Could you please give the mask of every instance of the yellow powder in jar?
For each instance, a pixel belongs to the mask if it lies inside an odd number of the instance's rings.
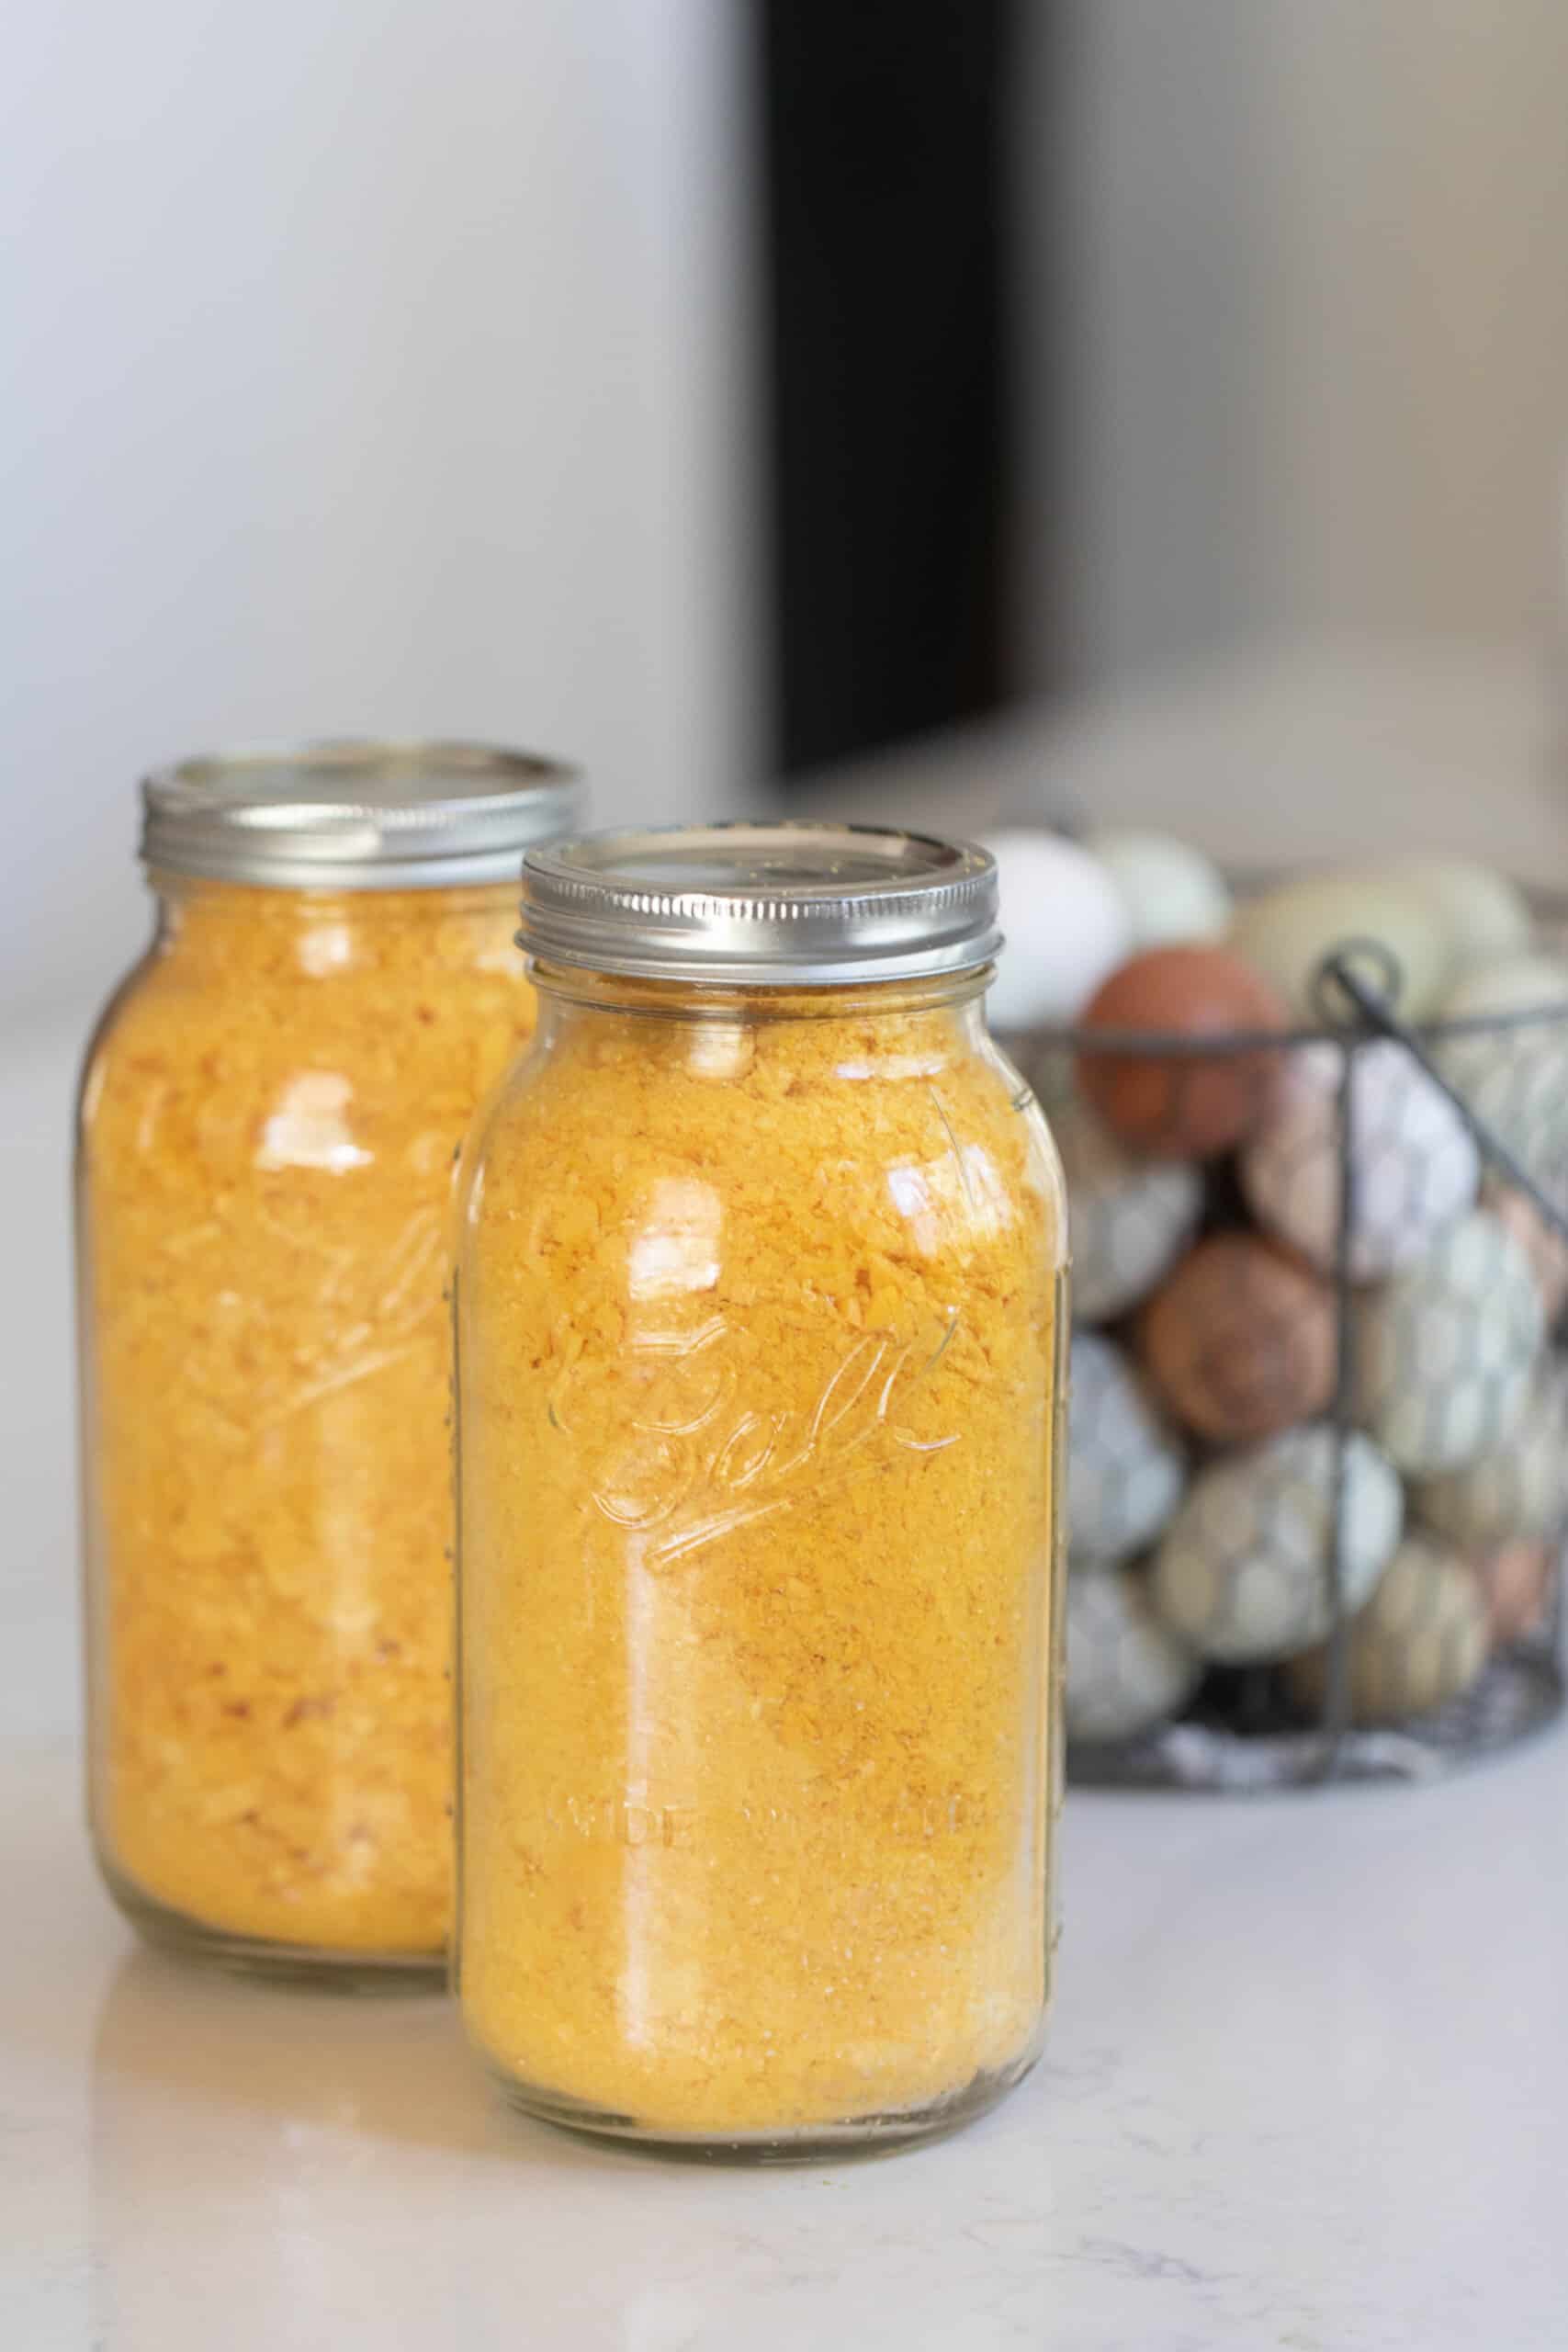
[[[765,2135],[930,2104],[1028,2062],[1046,1995],[1052,1767],[1053,1433],[1062,1213],[1056,1171],[1032,1104],[957,1012],[871,1012],[864,996],[839,1013],[680,1022],[594,1011],[567,1013],[496,1110],[478,1152],[460,1261],[462,1762],[459,1980],[468,2028],[499,2073],[561,2107],[594,2109],[666,2136]]]
[[[82,1215],[96,1825],[106,1864],[130,1894],[234,1937],[367,1955],[439,1954],[448,1933],[451,1875],[449,1316],[446,1304],[456,1156],[473,1110],[534,1023],[510,888],[325,895],[177,885],[166,934],[111,1011],[89,1060],[83,1098]]]

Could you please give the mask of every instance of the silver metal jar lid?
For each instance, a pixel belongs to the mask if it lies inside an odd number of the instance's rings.
[[[536,961],[623,976],[776,987],[930,977],[982,967],[999,950],[995,864],[984,849],[891,829],[809,822],[739,823],[609,832],[529,852],[525,861],[521,943]]]
[[[513,880],[524,850],[570,831],[581,815],[581,787],[575,770],[520,752],[465,742],[342,740],[242,750],[193,758],[149,775],[142,784],[144,817],[141,851],[144,863],[158,871],[248,885],[364,890],[457,887]]]

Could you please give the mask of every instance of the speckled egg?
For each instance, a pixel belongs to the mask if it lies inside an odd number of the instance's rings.
[[[1325,1410],[1334,1392],[1337,1363],[1337,1317],[1333,1294],[1322,1281],[1257,1237],[1224,1233],[1204,1240],[1178,1264],[1144,1309],[1137,1327],[1137,1348],[1160,1402],[1179,1420],[1205,1440],[1230,1444],[1261,1440]]]
[[[1288,1656],[1325,1634],[1332,1620],[1329,1548],[1333,1530],[1336,1447],[1332,1431],[1319,1424],[1287,1431],[1262,1445],[1217,1460],[1198,1475],[1155,1557],[1153,1595],[1160,1615],[1204,1657],[1225,1663],[1268,1662]],[[1352,1432],[1346,1448],[1342,1590],[1347,1610],[1365,1602],[1398,1544],[1403,1520],[1402,1487],[1391,1464],[1367,1439]]]
[[[1461,1468],[1511,1434],[1525,1408],[1546,1325],[1539,1291],[1523,1249],[1495,1216],[1477,1207],[1444,1231],[1428,1255],[1360,1304],[1355,1333],[1357,1417],[1404,1471],[1426,1477]]]
[[[1176,1044],[1282,1029],[1285,1012],[1273,990],[1236,956],[1218,946],[1178,945],[1145,950],[1124,964],[1097,990],[1081,1019],[1087,1045],[1077,1063],[1081,1090],[1124,1145],[1160,1159],[1203,1159],[1229,1149],[1255,1128],[1269,1106],[1281,1057],[1275,1050],[1255,1047],[1211,1052],[1095,1049],[1086,1040],[1095,1033],[1156,1033]]]
[[[1364,1283],[1420,1259],[1438,1236],[1474,1203],[1481,1176],[1480,1154],[1459,1113],[1402,1045],[1379,1039],[1356,1051],[1351,1132],[1354,1182],[1349,1261],[1352,1279]],[[1326,1273],[1335,1268],[1341,1222],[1342,1162],[1339,1096],[1344,1057],[1337,1047],[1325,1042],[1292,1051],[1266,1121],[1239,1156],[1238,1176],[1245,1197],[1258,1221]]]
[[[1517,886],[1498,871],[1468,859],[1435,854],[1410,854],[1389,861],[1376,872],[1395,888],[1418,897],[1436,915],[1447,933],[1450,963],[1454,968],[1523,953],[1530,947],[1533,925],[1529,905]]]
[[[1320,1016],[1314,985],[1324,958],[1352,943],[1375,941],[1394,958],[1401,980],[1396,1007],[1402,1018],[1421,1018],[1433,1007],[1450,975],[1450,960],[1447,925],[1419,893],[1373,874],[1349,871],[1307,875],[1247,899],[1238,910],[1228,937],[1231,946],[1267,977],[1297,1019],[1315,1022]],[[1368,978],[1380,978],[1376,966],[1367,964]]]
[[[1183,1450],[1152,1405],[1141,1379],[1121,1350],[1102,1335],[1081,1328],[1072,1337],[1067,1495],[1069,1544],[1076,1561],[1114,1563],[1145,1548],[1166,1528],[1179,1502],[1186,1481]]]
[[[1420,1521],[1463,1550],[1487,1550],[1521,1538],[1542,1537],[1560,1526],[1568,1511],[1568,1372],[1560,1360],[1549,1360],[1536,1369],[1523,1408],[1505,1437],[1458,1469],[1440,1476],[1416,1481],[1411,1491],[1412,1509]]]
[[[1437,1039],[1432,1046],[1434,1061],[1479,1121],[1558,1197],[1568,1156],[1568,964],[1554,956],[1532,955],[1472,967],[1447,992],[1437,1011],[1441,1023],[1544,1012],[1547,1017]]]
[[[1072,1741],[1097,1743],[1133,1738],[1179,1713],[1195,1692],[1202,1668],[1191,1651],[1153,1610],[1145,1576],[1124,1568],[1101,1568],[1069,1576],[1066,1599],[1066,1727]]]
[[[1470,1560],[1486,1606],[1491,1645],[1495,1651],[1539,1632],[1546,1622],[1552,1592],[1557,1556],[1553,1546],[1540,1539],[1508,1544]]]
[[[1479,1677],[1490,1646],[1487,1610],[1479,1582],[1465,1561],[1433,1537],[1414,1530],[1401,1543],[1368,1603],[1348,1628],[1347,1651],[1351,1721],[1363,1725],[1397,1723],[1419,1715],[1462,1694]],[[1299,1702],[1315,1711],[1322,1704],[1326,1684],[1326,1651],[1320,1648],[1292,1663],[1288,1676]]]
[[[1083,847],[1049,831],[1017,830],[994,832],[984,841],[997,863],[1001,923],[1005,939],[987,1003],[991,1028],[1002,1034],[1074,1021],[1106,976],[1130,953],[1133,935],[1122,896],[1107,869]]]
[[[1145,1296],[1184,1249],[1196,1228],[1202,1205],[1202,1183],[1197,1169],[1183,1164],[1140,1161],[1129,1156],[1088,1106],[1076,1097],[1053,1108],[1050,1117],[1066,1180],[1071,1261],[1071,1303],[1075,1319],[1090,1324],[1111,1319]]]
[[[1232,916],[1232,897],[1216,865],[1201,852],[1168,834],[1116,828],[1091,832],[1085,844],[1107,868],[1122,896],[1127,912],[1134,949],[1170,944],[1213,942],[1224,935]]]

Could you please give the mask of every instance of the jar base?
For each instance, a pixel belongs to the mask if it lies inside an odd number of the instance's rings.
[[[249,1978],[352,1994],[423,1993],[446,1990],[447,1972],[446,1954],[382,1952],[299,1945],[245,1936],[209,1925],[163,1905],[133,1884],[100,1856],[99,1867],[112,1900],[148,1944],[184,1959]]]
[[[1009,2067],[976,2075],[962,2088],[919,2107],[857,2116],[838,2122],[771,2132],[677,2134],[633,2117],[594,2108],[561,2093],[523,2084],[486,2057],[487,2071],[509,2105],[528,2117],[592,2142],[615,2141],[630,2151],[666,2160],[746,2165],[777,2165],[871,2158],[949,2137],[996,2106],[1031,2072],[1040,2054],[1038,2040]]]

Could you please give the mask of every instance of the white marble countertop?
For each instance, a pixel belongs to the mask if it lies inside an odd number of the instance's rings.
[[[794,2352],[813,2346],[923,2352],[1542,2352],[1562,2342],[1568,2282],[1568,1739],[1557,1735],[1443,1786],[1247,1801],[1079,1797],[1068,1805],[1065,1965],[1049,2058],[1002,2109],[952,2142],[877,2161],[771,2172],[698,2168],[581,2144],[505,2109],[467,2059],[446,2003],[407,1996],[359,2000],[243,1985],[141,1951],[97,1892],[79,1834],[76,1761],[67,1741],[0,1740],[0,1870],[8,1896],[0,1951],[0,2344],[16,2352],[478,2352],[504,2345],[571,2352]]]

